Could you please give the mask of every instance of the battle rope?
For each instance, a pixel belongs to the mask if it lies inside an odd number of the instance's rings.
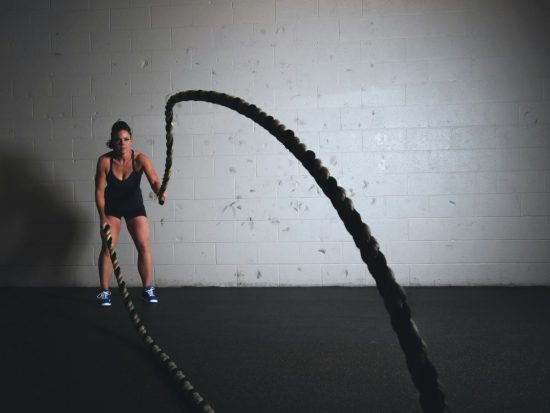
[[[336,180],[316,157],[315,153],[307,148],[292,131],[254,105],[249,104],[240,98],[213,91],[189,90],[172,95],[167,101],[165,113],[166,123],[166,156],[165,171],[158,197],[160,198],[165,191],[171,174],[173,150],[173,108],[176,103],[184,101],[204,101],[224,106],[249,118],[264,128],[282,143],[302,164],[315,180],[332,203],[360,251],[362,258],[376,282],[378,290],[383,299],[393,327],[406,358],[407,365],[413,382],[419,392],[419,401],[424,412],[429,413],[449,412],[435,367],[428,358],[426,347],[411,316],[411,311],[404,291],[396,281],[392,271],[388,266],[384,255],[380,250],[377,240],[370,234],[370,229],[361,219],[360,215],[354,208],[352,201],[346,195],[345,190],[338,185]]]
[[[166,367],[169,373],[175,380],[182,396],[186,400],[200,412],[205,413],[214,413],[214,410],[196,390],[189,380],[167,353],[165,353],[149,334],[137,313],[128,291],[119,266],[117,256],[112,243],[112,236],[110,230],[110,226],[106,225],[103,229],[104,240],[109,251],[110,256],[118,286],[128,312],[138,334],[156,357],[159,362]]]

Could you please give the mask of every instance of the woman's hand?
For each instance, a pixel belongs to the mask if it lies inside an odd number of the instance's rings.
[[[166,191],[159,199],[158,192],[154,192],[152,191],[150,192],[149,193],[149,199],[153,201],[157,201],[160,203],[164,203],[167,198],[168,197]]]
[[[105,227],[109,225],[108,219],[100,217],[100,233],[103,241],[106,241],[105,237],[104,232]]]
[[[100,229],[103,230],[103,228],[107,225],[109,225],[109,222],[106,215],[100,214],[99,219],[100,225]]]

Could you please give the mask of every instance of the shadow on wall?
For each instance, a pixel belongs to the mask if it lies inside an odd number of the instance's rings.
[[[0,202],[0,216],[2,220],[0,235],[0,286],[45,285],[60,284],[60,267],[66,265],[82,232],[79,223],[79,213],[73,205],[62,201],[65,197],[58,193],[58,189],[44,182],[45,172],[32,163],[17,156],[15,148],[5,147],[0,151],[0,186],[2,190],[2,198]]]

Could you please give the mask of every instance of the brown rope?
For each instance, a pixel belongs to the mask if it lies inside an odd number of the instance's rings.
[[[424,412],[429,413],[449,412],[435,367],[428,358],[426,347],[411,316],[411,311],[406,299],[405,292],[395,279],[392,271],[388,266],[384,255],[380,250],[377,240],[372,236],[369,228],[361,219],[360,215],[355,209],[351,200],[346,195],[345,190],[338,185],[336,180],[316,157],[315,153],[307,148],[292,131],[254,105],[249,104],[240,98],[213,91],[192,90],[176,93],[168,99],[165,112],[166,122],[166,155],[165,172],[158,196],[160,198],[165,191],[171,174],[173,150],[173,108],[176,103],[184,101],[204,101],[224,106],[249,118],[264,128],[285,146],[302,164],[311,175],[331,202],[360,251],[361,256],[373,277],[390,317],[392,325],[406,358],[407,365],[413,382],[419,392],[419,401]]]
[[[112,242],[112,236],[110,230],[110,226],[106,225],[103,229],[104,240],[109,252],[118,286],[126,308],[134,325],[136,331],[143,341],[150,349],[156,358],[167,370],[176,383],[181,396],[199,412],[204,413],[214,413],[214,410],[198,392],[194,387],[189,380],[167,353],[164,352],[147,331],[137,312],[129,294],[118,263],[117,255]]]

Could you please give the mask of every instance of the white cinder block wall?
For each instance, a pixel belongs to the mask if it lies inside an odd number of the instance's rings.
[[[550,284],[550,71],[547,27],[550,15],[544,1],[400,0],[16,0],[0,2],[0,134],[5,145],[16,145],[21,159],[43,170],[38,179],[68,205],[80,211],[84,234],[68,264],[55,269],[58,278],[2,279],[3,284],[98,285],[96,264],[100,243],[93,179],[97,157],[105,152],[111,124],[120,117],[134,128],[135,147],[152,158],[159,174],[164,173],[164,104],[169,94],[188,89],[210,89],[236,95],[259,106],[293,130],[318,155],[348,193],[365,222],[369,224],[399,282],[404,285],[439,285]],[[156,282],[159,286],[200,285],[280,286],[285,285],[373,285],[373,281],[350,238],[329,203],[306,172],[273,137],[247,119],[224,108],[202,103],[185,103],[177,106],[174,172],[168,190],[170,199],[164,207],[147,200]],[[125,229],[118,248],[123,271],[130,284],[138,284],[135,250]],[[151,193],[144,180],[144,197]]]

